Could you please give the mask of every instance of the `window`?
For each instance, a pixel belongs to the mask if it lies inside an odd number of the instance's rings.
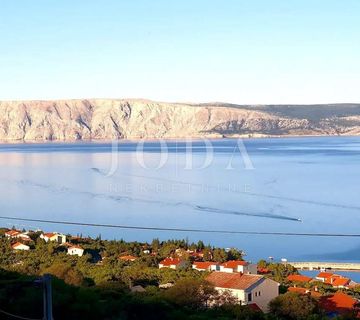
[[[258,296],[262,295],[261,294],[260,290],[258,293]]]
[[[252,300],[252,294],[250,293],[248,293],[248,301],[251,302]]]

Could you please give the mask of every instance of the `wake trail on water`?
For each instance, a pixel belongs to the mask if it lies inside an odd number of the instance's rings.
[[[266,218],[277,219],[295,221],[301,221],[301,219],[288,216],[269,213],[252,213],[230,210],[222,209],[204,206],[191,204],[192,203],[180,202],[178,203],[172,203],[172,204],[185,206],[190,207],[195,210],[205,212],[222,214],[226,214],[242,216],[248,216]],[[105,177],[106,177],[105,173],[104,173],[98,168],[91,168],[91,170]],[[129,176],[135,176],[130,174],[129,174]],[[162,179],[165,180],[169,180],[167,179]]]
[[[227,192],[239,194],[247,196],[280,200],[292,202],[308,204],[312,205],[329,207],[345,209],[354,210],[360,211],[360,206],[353,206],[342,204],[326,202],[311,200],[295,198],[292,197],[278,196],[270,194],[259,193],[243,191],[238,190],[234,190],[230,188],[214,186],[206,184],[206,189],[212,189]],[[141,175],[119,172],[120,175],[151,180],[161,181],[164,182],[203,188],[205,184],[188,182],[177,180],[156,177]],[[99,168],[91,168],[91,170],[100,174],[107,177]]]
[[[86,191],[76,189],[62,186],[57,186],[35,182],[30,180],[14,180],[10,181],[20,186],[31,187],[39,188],[56,194],[75,194],[79,195],[86,196],[92,199],[103,199],[119,203],[129,201],[144,203],[149,204],[154,204],[164,206],[171,206],[176,207],[181,206],[190,208],[197,211],[214,213],[223,214],[228,214],[242,216],[258,217],[262,218],[277,219],[295,221],[300,221],[300,219],[285,216],[263,213],[251,213],[236,211],[225,210],[217,208],[206,207],[184,202],[169,202],[151,199],[140,198],[138,197],[133,197],[125,195],[112,195],[101,193],[97,193]]]

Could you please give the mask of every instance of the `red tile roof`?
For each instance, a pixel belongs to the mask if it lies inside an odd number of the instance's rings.
[[[11,245],[12,248],[16,248],[20,246],[25,245],[19,242],[17,242]]]
[[[289,275],[287,278],[288,281],[295,282],[309,282],[313,279],[311,278],[303,275],[299,275],[295,274],[293,275]]]
[[[177,265],[181,263],[181,260],[177,258],[165,258],[164,260],[160,261],[159,265],[160,264],[161,264],[165,266]]]
[[[238,267],[239,266],[244,266],[248,265],[248,262],[244,261],[236,260],[232,260],[225,262],[220,265],[226,268],[233,268],[233,269]]]
[[[325,272],[321,272],[315,277],[318,278],[329,278],[334,275],[332,274],[334,273]]]
[[[218,265],[218,263],[214,262],[194,262],[193,264],[196,268],[201,269],[206,269],[210,268],[210,266],[214,265]]]
[[[288,290],[290,292],[295,292],[300,294],[304,294],[308,293],[308,289],[299,287],[289,287]]]
[[[124,256],[120,256],[119,259],[129,261],[133,261],[137,259],[137,257],[130,255],[126,255]]]
[[[238,273],[215,272],[213,272],[207,276],[206,280],[213,284],[216,287],[220,288],[235,289],[244,290],[255,284],[264,278],[263,276],[259,275],[250,275]]]
[[[258,273],[265,274],[267,274],[271,272],[268,268],[259,268],[258,266],[257,271],[258,269]]]
[[[44,237],[46,237],[50,238],[56,235],[55,233],[44,233],[44,235],[43,233]]]
[[[337,278],[333,280],[332,285],[335,286],[345,286],[349,284],[351,280],[349,278],[341,277],[342,278]]]
[[[17,235],[21,233],[21,231],[17,230],[10,230],[6,232],[5,231],[5,235],[13,236]]]
[[[254,311],[256,311],[263,312],[259,306],[255,303],[250,303],[252,304],[248,304],[248,307]]]
[[[357,300],[341,292],[336,292],[335,294],[328,296],[323,296],[320,300],[320,305],[322,309],[329,313],[331,312],[335,312],[341,314],[347,313],[352,311],[355,307],[358,302]]]
[[[300,294],[310,294],[312,297],[317,298],[321,297],[321,293],[320,293],[316,291],[311,291],[308,289],[300,287],[289,287],[288,290],[290,292],[294,292]]]

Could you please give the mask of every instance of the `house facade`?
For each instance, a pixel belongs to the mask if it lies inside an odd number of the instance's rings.
[[[40,235],[40,238],[44,240],[46,242],[53,241],[58,243],[59,244],[64,244],[66,241],[66,236],[62,234],[56,233],[44,233]]]
[[[67,253],[70,255],[75,255],[82,256],[84,252],[84,249],[79,246],[71,246],[67,249]]]
[[[264,312],[268,311],[268,305],[270,301],[279,295],[279,283],[260,275],[224,272],[213,272],[205,278],[208,281],[213,284],[215,288],[220,294],[226,291],[236,298],[240,304],[245,305],[255,304]]]
[[[192,268],[199,271],[218,271],[219,269],[219,264],[215,262],[195,262],[192,264]]]
[[[22,239],[20,240],[27,241],[31,241],[31,239],[27,233],[19,231],[20,230],[10,230],[5,232],[5,237],[14,239],[15,238]]]

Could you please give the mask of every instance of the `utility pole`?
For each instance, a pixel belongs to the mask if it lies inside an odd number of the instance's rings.
[[[43,285],[43,308],[44,320],[53,320],[52,309],[52,294],[51,275],[49,274],[44,274],[43,277],[42,281]]]

